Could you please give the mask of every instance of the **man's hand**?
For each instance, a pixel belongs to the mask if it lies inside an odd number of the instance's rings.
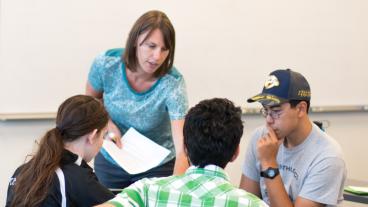
[[[257,145],[258,158],[260,161],[263,169],[270,167],[277,167],[277,163],[276,159],[280,144],[283,142],[283,139],[279,140],[273,129],[269,126],[267,126],[268,130],[268,133],[258,140]]]

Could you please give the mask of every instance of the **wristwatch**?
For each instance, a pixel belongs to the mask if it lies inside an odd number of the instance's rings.
[[[272,179],[276,177],[278,174],[279,176],[279,170],[278,168],[274,168],[270,167],[265,170],[260,172],[260,176],[266,178]]]

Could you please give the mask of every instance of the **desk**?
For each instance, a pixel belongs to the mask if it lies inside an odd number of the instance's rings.
[[[368,196],[365,196],[357,195],[347,192],[344,191],[344,200],[360,203],[368,204]],[[356,180],[351,179],[347,179],[346,184],[346,186],[350,185],[355,186],[363,186],[368,187],[368,182]]]

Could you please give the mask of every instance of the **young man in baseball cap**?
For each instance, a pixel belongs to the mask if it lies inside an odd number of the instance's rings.
[[[287,207],[292,206],[303,207],[326,206],[337,206],[343,199],[343,188],[346,177],[346,168],[341,149],[337,142],[311,122],[308,115],[311,97],[311,92],[309,84],[303,75],[289,69],[284,70],[277,70],[270,73],[264,85],[262,93],[248,99],[248,102],[258,102],[262,104],[261,114],[266,118],[266,125],[255,129],[247,149],[240,186],[247,191],[259,196],[267,203],[274,207]]]

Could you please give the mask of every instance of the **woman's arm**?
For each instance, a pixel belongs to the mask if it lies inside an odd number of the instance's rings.
[[[86,95],[88,95],[94,97],[98,99],[102,99],[103,94],[102,90],[101,92],[99,91],[94,90],[94,89],[89,82],[87,82],[86,87],[86,93],[85,91]]]
[[[121,139],[120,139],[122,135],[119,129],[114,123],[111,119],[109,119],[108,124],[108,131],[113,133],[115,137],[113,139],[118,147],[121,148],[122,146]],[[86,87],[86,95],[87,95],[100,99],[102,102],[103,92],[98,91],[94,90],[94,89],[89,82],[87,82]]]
[[[179,175],[184,173],[189,166],[189,163],[184,148],[183,136],[183,132],[184,120],[172,120],[171,123],[172,135],[176,153],[176,159],[174,169],[174,175]]]

